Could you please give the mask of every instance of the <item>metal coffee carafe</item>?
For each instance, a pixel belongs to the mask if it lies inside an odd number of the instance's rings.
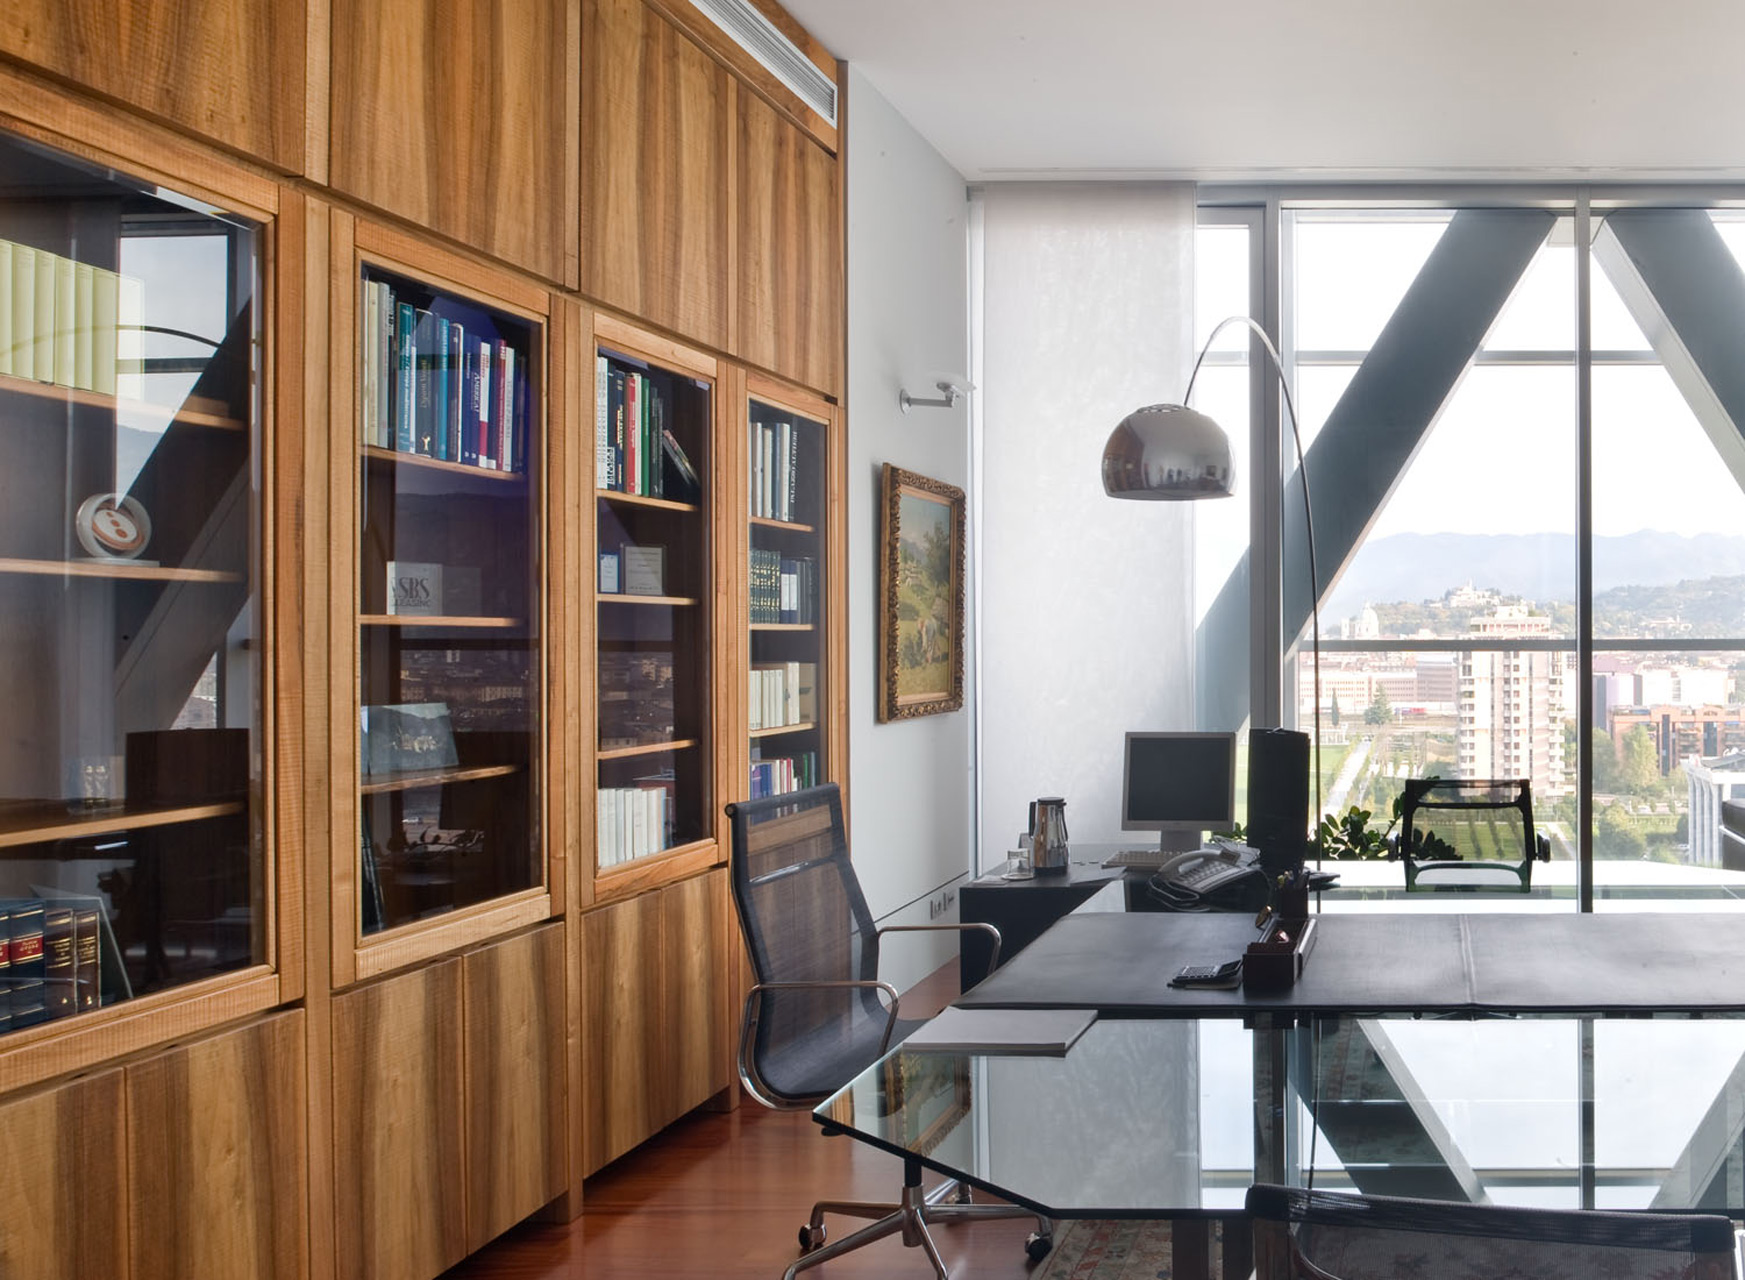
[[[1029,815],[1032,865],[1036,874],[1063,874],[1067,871],[1068,855],[1068,835],[1064,815],[1065,799],[1060,797],[1044,797],[1032,801],[1029,807]]]

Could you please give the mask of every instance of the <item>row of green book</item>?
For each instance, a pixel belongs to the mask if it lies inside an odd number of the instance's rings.
[[[68,895],[0,900],[0,1032],[16,1030],[98,1008],[104,1003],[103,958],[107,949],[119,974],[119,961],[111,934],[106,941],[107,919],[97,896]],[[125,985],[124,975],[113,980]]]
[[[797,475],[800,468],[801,433],[792,423],[785,421],[766,423],[753,421],[750,430],[751,514],[756,517],[787,521],[796,521]]]
[[[526,470],[530,390],[525,358],[490,325],[483,313],[475,312],[472,324],[398,297],[391,283],[368,278],[363,283],[362,382],[361,393],[364,442],[377,447],[490,470],[516,472]]]
[[[15,242],[0,240],[0,374],[133,399],[143,395],[141,368],[144,289],[142,280]]]
[[[749,728],[754,731],[814,723],[817,718],[817,663],[789,661],[778,663],[755,663],[750,671]]]
[[[753,547],[750,551],[750,621],[754,624],[812,624],[817,622],[819,575],[816,561],[810,557],[787,557],[772,549]]]
[[[818,771],[818,757],[814,750],[797,755],[768,758],[754,757],[750,767],[750,799],[786,794],[818,785],[821,780]]]
[[[599,490],[696,503],[701,495],[701,478],[673,431],[667,398],[659,385],[643,373],[600,354],[596,370],[596,485]]]
[[[672,783],[664,779],[659,785],[632,787],[603,787],[598,790],[596,819],[598,868],[603,869],[657,853],[668,847],[671,841]]]

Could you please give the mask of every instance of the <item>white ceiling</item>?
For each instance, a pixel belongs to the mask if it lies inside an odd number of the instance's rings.
[[[837,57],[847,60],[966,178],[1182,176],[1206,181],[1301,178],[1745,178],[1745,0],[1197,0],[784,0],[785,7]]]

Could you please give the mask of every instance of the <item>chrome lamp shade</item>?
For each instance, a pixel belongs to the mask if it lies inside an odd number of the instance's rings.
[[[1231,496],[1236,480],[1228,438],[1213,419],[1193,409],[1172,403],[1142,407],[1127,415],[1111,433],[1103,451],[1102,474],[1106,495],[1116,498],[1150,500],[1192,500]]]

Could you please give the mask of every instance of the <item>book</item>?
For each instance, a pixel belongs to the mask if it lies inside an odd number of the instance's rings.
[[[432,455],[439,460],[449,460],[448,442],[449,414],[449,384],[451,363],[450,350],[450,321],[437,315],[434,319],[435,339],[432,361],[434,380],[434,392],[432,398]]]
[[[57,255],[54,259],[54,325],[53,329],[54,381],[61,386],[76,387],[76,322],[77,275],[74,261]]]
[[[415,433],[415,331],[417,319],[416,309],[409,303],[397,302],[395,320],[396,376],[394,406],[394,450],[401,452],[414,453]]]
[[[596,489],[611,490],[611,455],[609,435],[609,423],[608,396],[610,381],[609,362],[605,356],[596,356],[596,392],[595,445]]]
[[[412,452],[422,456],[434,457],[438,368],[442,355],[436,318],[428,310],[420,308],[414,311],[415,318],[412,333],[413,403],[412,426],[413,435]]]
[[[11,902],[0,901],[0,1035],[12,1029],[11,1000]],[[0,297],[0,310],[6,307],[6,300]]]
[[[910,1034],[900,1045],[905,1052],[944,1052],[986,1055],[1064,1056],[1097,1019],[1095,1009],[966,1009],[949,1007]]]
[[[0,374],[11,374],[13,370],[13,322],[12,318],[13,280],[13,242],[0,239]],[[0,1000],[0,1013],[4,1013],[4,1002]]]
[[[393,411],[397,373],[398,344],[396,334],[397,305],[393,289],[385,282],[377,281],[374,285],[378,300],[378,318],[375,340],[377,348],[378,380],[375,411],[375,444],[383,448],[393,449],[395,435]]]
[[[360,344],[362,359],[360,386],[360,429],[362,442],[369,445],[381,445],[377,412],[380,386],[381,350],[378,338],[381,323],[380,308],[380,293],[375,282],[365,279],[363,283]]]
[[[623,487],[624,492],[634,495],[641,493],[641,466],[639,454],[639,403],[641,375],[634,373],[626,373],[624,387],[624,425],[623,436],[624,444],[626,481]]]
[[[695,502],[701,497],[701,480],[691,461],[670,428],[663,425],[660,434],[661,445],[668,475],[668,479],[665,487],[666,495],[681,501]]]
[[[117,389],[117,378],[119,279],[115,272],[102,268],[93,268],[93,354],[92,391],[113,395]]]
[[[94,317],[95,313],[95,286],[96,270],[92,264],[80,262],[75,264],[74,307],[74,386],[83,390],[93,390],[96,338]]]
[[[627,544],[622,548],[623,592],[630,595],[665,596],[664,571],[664,548],[660,546],[639,546]]]
[[[478,373],[476,385],[477,393],[474,401],[476,412],[477,434],[473,464],[490,469],[495,466],[492,444],[491,424],[493,420],[492,399],[492,348],[489,339],[481,339],[478,349]]]
[[[74,925],[74,913],[70,904],[63,902],[45,903],[43,918],[43,940],[45,1016],[49,1019],[57,1019],[76,1012]]]
[[[439,616],[444,610],[443,564],[391,560],[386,563],[386,584],[387,612],[396,615],[423,616]]]
[[[496,419],[498,440],[497,456],[499,469],[508,473],[518,469],[519,461],[515,448],[515,350],[500,339],[496,345],[497,365],[496,387],[497,391]]]
[[[462,434],[464,422],[466,346],[464,325],[457,321],[450,323],[448,339],[448,362],[444,409],[446,424],[445,459],[457,462],[463,461]]]
[[[34,273],[32,333],[32,369],[35,380],[52,383],[55,379],[54,348],[56,255],[38,249],[34,255]]]
[[[10,347],[12,357],[10,371],[15,377],[34,378],[36,249],[22,244],[12,244],[12,289],[10,295],[12,337]]]
[[[18,1030],[44,1021],[46,1017],[44,990],[44,905],[40,899],[12,899],[7,904],[10,923],[10,1001],[13,1030]]]
[[[83,991],[81,1000],[94,996],[95,1006],[82,1004],[80,1009],[105,1006],[133,998],[131,983],[102,898],[94,895],[69,892],[52,886],[33,882],[29,886],[32,893],[45,903],[64,902],[74,910],[75,946],[75,987]],[[87,975],[79,966],[94,956],[96,963],[95,987],[80,989],[77,983]],[[181,735],[189,731],[174,731]]]
[[[449,710],[446,703],[367,705],[361,708],[361,741],[360,758],[364,774],[376,775],[457,767],[458,759]]]
[[[76,1013],[100,1008],[101,937],[100,932],[101,902],[93,896],[73,901],[74,949],[74,1000]]]

